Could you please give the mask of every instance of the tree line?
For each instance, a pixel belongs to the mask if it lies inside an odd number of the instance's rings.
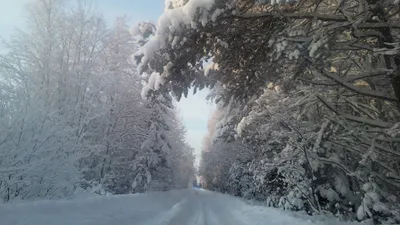
[[[121,194],[141,192],[152,190],[168,190],[174,188],[186,188],[193,177],[193,150],[185,140],[185,128],[178,118],[178,114],[171,97],[166,94],[149,99],[143,99],[141,93],[144,78],[138,74],[131,56],[140,47],[139,40],[130,34],[126,17],[117,18],[112,26],[108,26],[104,18],[89,1],[66,2],[59,0],[37,0],[28,6],[27,19],[25,29],[17,31],[10,39],[3,42],[0,58],[0,199],[4,202],[16,200],[67,198],[86,192]]]

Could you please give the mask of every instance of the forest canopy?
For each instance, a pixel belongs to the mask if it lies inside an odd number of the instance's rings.
[[[206,87],[211,90],[209,97],[217,102],[217,112],[203,153],[200,171],[204,185],[209,189],[267,202],[268,205],[286,209],[305,210],[310,213],[328,211],[346,218],[399,223],[400,171],[400,50],[399,1],[395,0],[305,0],[293,1],[227,0],[187,1],[171,1],[170,7],[159,19],[152,36],[134,56],[140,73],[149,75],[148,82],[143,90],[144,96],[151,96],[154,90],[162,92],[172,92],[177,99],[187,95],[190,88],[201,89]]]

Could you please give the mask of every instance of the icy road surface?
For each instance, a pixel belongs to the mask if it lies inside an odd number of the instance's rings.
[[[230,196],[203,190],[188,190],[129,195],[91,197],[77,200],[61,201],[43,201],[14,204],[0,204],[0,225],[136,225],[254,225],[308,225],[321,224],[334,225],[341,224],[337,219],[319,218],[296,214],[278,209],[249,205],[240,199]]]

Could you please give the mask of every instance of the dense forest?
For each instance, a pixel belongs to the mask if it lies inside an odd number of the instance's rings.
[[[187,95],[190,86],[195,89],[210,88],[209,98],[216,102],[217,109],[209,123],[210,132],[205,139],[200,171],[203,185],[208,189],[256,200],[264,201],[267,205],[292,210],[304,210],[310,213],[330,212],[343,218],[399,224],[400,220],[399,200],[400,192],[400,17],[398,0],[301,0],[295,1],[265,0],[205,0],[175,1],[171,0],[167,10],[160,18],[151,38],[135,55],[140,73],[151,74],[145,90],[171,91],[177,99]],[[142,30],[149,26],[142,23]]]
[[[109,27],[102,16],[96,11],[90,1],[79,1],[71,6],[60,0],[37,0],[28,6],[26,29],[20,30],[4,42],[0,57],[0,201],[7,202],[19,200],[68,198],[79,193],[89,192],[118,194],[186,188],[194,173],[193,164],[193,150],[185,141],[185,128],[178,119],[178,115],[170,95],[164,94],[148,99],[141,98],[143,77],[137,73],[131,57],[134,52],[140,47],[139,40],[131,35],[125,17],[118,18],[113,25]]]
[[[64,198],[81,191],[118,194],[165,190],[187,187],[194,173],[192,148],[185,140],[185,129],[178,118],[174,102],[188,96],[190,90],[210,89],[209,99],[217,104],[217,109],[210,119],[209,132],[204,139],[199,174],[203,188],[263,202],[268,206],[306,212],[310,214],[331,213],[343,219],[390,224],[400,224],[400,0],[166,0],[166,8],[156,24],[143,22],[128,30],[125,18],[119,18],[112,28],[108,28],[103,18],[88,5],[81,3],[67,8],[59,0],[37,0],[40,4],[30,7],[27,30],[20,31],[5,43],[6,50],[0,52],[0,197],[5,203],[14,199]]]

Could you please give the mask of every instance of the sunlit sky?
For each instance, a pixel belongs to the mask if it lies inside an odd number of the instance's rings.
[[[212,111],[214,106],[206,102],[205,98],[207,94],[207,90],[199,91],[196,95],[191,95],[177,103],[181,115],[180,115],[187,129],[187,140],[190,145],[195,148],[195,152],[197,157],[196,164],[198,165],[202,140],[207,131],[207,120]],[[164,9],[164,0],[94,0],[95,5],[97,5],[98,10],[103,13],[109,24],[113,23],[114,19],[118,16],[126,15],[130,19],[130,23],[133,25],[143,20],[148,21],[157,22],[157,18],[161,15]],[[24,12],[26,3],[36,1],[34,0],[0,0],[0,38],[9,38],[15,28],[23,29],[25,20]]]

